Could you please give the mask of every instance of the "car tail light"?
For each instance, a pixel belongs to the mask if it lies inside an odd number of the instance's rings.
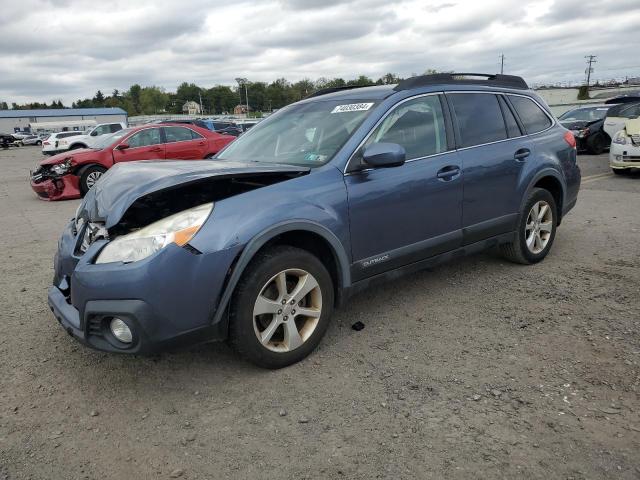
[[[43,145],[49,145],[51,144],[47,141],[43,142]]]
[[[566,131],[564,134],[564,140],[568,143],[570,147],[575,148],[576,148],[576,140],[574,136],[571,131]]]

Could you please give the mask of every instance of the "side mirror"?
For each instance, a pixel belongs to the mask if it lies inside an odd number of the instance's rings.
[[[405,148],[398,144],[392,143],[374,143],[366,148],[363,154],[363,162],[367,165],[376,168],[384,168],[404,165],[406,158]]]
[[[125,143],[121,143],[114,148],[117,150],[124,150],[129,148],[129,144]]]
[[[97,136],[98,134],[97,130],[95,130],[91,132],[90,135],[91,136]]]

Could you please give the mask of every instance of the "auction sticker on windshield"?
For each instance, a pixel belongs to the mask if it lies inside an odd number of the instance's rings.
[[[357,104],[352,104],[340,105],[336,106],[330,113],[339,113],[359,111],[364,111],[369,110],[375,103],[355,103]]]

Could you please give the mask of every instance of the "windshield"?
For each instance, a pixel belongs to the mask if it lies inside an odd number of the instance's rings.
[[[343,99],[338,101],[316,101],[293,105],[282,109],[257,125],[229,145],[217,158],[225,160],[288,164],[315,167],[326,164],[345,143],[354,131],[373,109],[374,101],[361,100],[357,103],[352,100]]]
[[[126,129],[123,129],[111,134],[104,135],[93,145],[92,149],[97,150],[101,150],[109,146],[118,140],[119,140],[132,131],[131,127]]]
[[[605,118],[607,111],[610,107],[594,107],[592,108],[582,108],[569,111],[560,116],[558,120],[565,121],[585,121],[589,122]]]

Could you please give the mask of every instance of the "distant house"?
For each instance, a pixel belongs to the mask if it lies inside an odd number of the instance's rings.
[[[246,105],[236,105],[234,108],[234,115],[245,115],[252,109]]]
[[[202,113],[200,105],[197,102],[193,101],[186,101],[182,108],[182,112],[185,114],[192,115],[198,115]]]

